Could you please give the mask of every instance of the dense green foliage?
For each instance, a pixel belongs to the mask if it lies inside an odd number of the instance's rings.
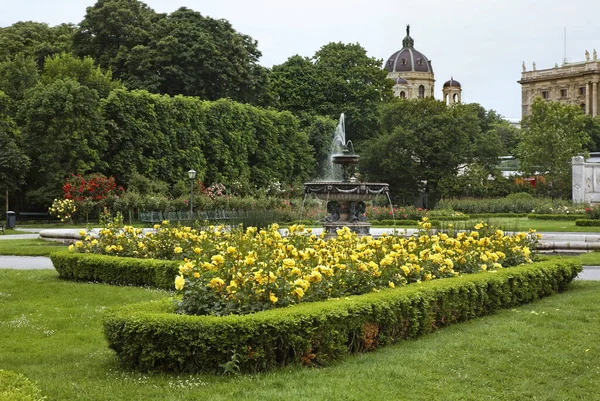
[[[367,56],[366,50],[357,44],[329,43],[316,52],[312,58],[305,58],[298,55],[291,57],[283,64],[274,66],[270,75],[271,89],[277,100],[277,105],[280,109],[289,110],[298,115],[304,114],[325,116],[337,120],[342,111],[346,116],[346,138],[355,142],[371,138],[378,133],[380,125],[379,107],[387,101],[391,100],[393,81],[387,78],[387,72],[381,68],[382,61]]]
[[[455,198],[444,199],[439,202],[436,208],[452,210],[468,214],[472,216],[476,214],[487,213],[513,213],[558,214],[582,214],[585,210],[585,206],[581,205],[575,205],[570,201],[548,198],[518,198],[510,195],[502,198],[487,198],[479,199],[473,198],[453,199]]]
[[[596,219],[576,219],[575,222],[576,226],[589,227],[596,227],[600,226],[600,220]]]
[[[104,326],[107,341],[125,366],[145,371],[197,372],[260,371],[290,364],[323,365],[350,353],[367,351],[402,340],[416,337],[450,324],[493,313],[502,308],[511,308],[565,290],[581,269],[579,262],[556,260],[502,270],[495,273],[485,273],[431,282],[336,300],[298,305],[293,307],[240,316],[185,316],[174,313],[174,303],[168,299],[157,303],[131,305],[114,309],[105,317]]]
[[[573,156],[585,153],[585,148],[590,138],[585,130],[585,118],[580,106],[554,102],[548,102],[538,97],[533,102],[530,115],[524,119],[521,140],[516,150],[520,163],[520,169],[527,174],[543,174],[551,185],[552,195],[564,196],[570,194],[571,188],[571,160]]]
[[[168,290],[172,290],[175,277],[178,273],[178,267],[181,262],[149,259],[140,259],[91,254],[84,254],[69,252],[55,252],[50,255],[53,264],[62,279],[77,281],[98,282],[121,285],[149,286]]]
[[[42,396],[40,390],[26,377],[24,375],[13,372],[0,369],[0,401],[43,401],[47,399]]]
[[[501,141],[498,135],[490,126],[499,118],[495,115],[487,116],[485,110],[476,104],[460,104],[450,107],[431,98],[416,100],[396,99],[383,107],[383,135],[372,140],[363,157],[361,168],[369,178],[375,178],[390,183],[390,192],[399,203],[410,203],[421,191],[426,195],[426,208],[433,208],[438,199],[443,195],[442,189],[445,181],[456,180],[460,167],[473,162],[491,169],[502,149]]]

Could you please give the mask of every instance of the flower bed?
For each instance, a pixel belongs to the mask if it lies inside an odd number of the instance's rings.
[[[178,309],[181,313],[203,315],[243,314],[310,301],[315,301],[361,294],[413,283],[518,265],[531,262],[531,248],[537,240],[535,233],[506,236],[501,230],[493,230],[480,222],[472,232],[431,233],[429,222],[422,223],[421,235],[408,238],[399,236],[359,237],[347,230],[340,230],[338,237],[327,240],[300,226],[290,226],[288,236],[283,237],[275,224],[265,231],[254,228],[225,230],[221,227],[211,227],[204,232],[185,227],[171,227],[166,223],[155,226],[156,232],[143,234],[141,230],[114,224],[100,231],[100,238],[96,239],[88,236],[71,247],[72,251],[141,258],[180,260],[179,273],[174,279],[175,287],[183,296]],[[133,275],[138,283],[148,277],[147,285],[155,285],[154,275],[136,261]],[[57,262],[57,269],[64,278],[81,267],[63,257],[66,265]],[[119,282],[114,276],[126,275],[126,258],[115,258],[122,267],[109,270],[118,273],[109,277],[109,282]],[[164,283],[172,264],[161,267],[160,281]],[[103,262],[107,259],[95,258],[92,264]],[[96,280],[103,279],[94,274],[91,278]],[[103,269],[94,268],[95,273]]]
[[[290,364],[323,365],[350,353],[369,351],[385,345],[431,332],[443,326],[492,313],[501,308],[510,308],[564,290],[581,269],[581,264],[572,260],[553,260],[485,273],[420,283],[400,288],[387,289],[380,292],[304,304],[245,315],[211,316],[193,316],[177,314],[173,300],[125,306],[109,311],[104,319],[104,331],[110,348],[116,351],[120,361],[127,367],[145,371],[202,372],[261,371]]]

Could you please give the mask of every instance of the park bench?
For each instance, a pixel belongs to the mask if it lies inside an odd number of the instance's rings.
[[[49,222],[56,221],[57,219],[45,212],[19,212],[18,216],[18,220],[23,223],[30,222]]]

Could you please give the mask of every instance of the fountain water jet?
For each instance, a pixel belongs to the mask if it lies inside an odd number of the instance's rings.
[[[309,194],[326,201],[328,215],[323,224],[327,237],[336,235],[337,230],[346,227],[360,235],[370,235],[370,225],[365,217],[366,207],[365,201],[371,200],[380,194],[388,195],[390,186],[386,183],[359,182],[356,178],[356,167],[360,158],[354,151],[352,142],[345,140],[344,114],[342,113],[332,141],[331,155],[332,175],[330,180],[304,183],[305,197]]]

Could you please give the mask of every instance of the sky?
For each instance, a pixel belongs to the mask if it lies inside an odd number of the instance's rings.
[[[262,56],[260,63],[266,67],[281,64],[294,54],[311,57],[323,46],[331,42],[359,43],[370,56],[384,61],[401,47],[408,23],[411,27],[411,34],[416,48],[431,60],[435,76],[435,98],[442,99],[442,84],[452,77],[462,84],[462,102],[477,103],[508,118],[521,118],[521,88],[517,82],[521,76],[523,61],[529,71],[535,61],[538,70],[553,67],[565,58],[572,62],[583,61],[586,49],[591,54],[594,48],[600,53],[600,25],[596,22],[600,11],[600,0],[418,0],[409,2],[401,0],[360,1],[356,0],[305,0],[301,1],[263,0],[145,0],[146,4],[157,12],[170,13],[181,7],[186,7],[216,19],[227,19],[236,30],[257,40]],[[78,23],[84,18],[86,7],[94,5],[96,0],[0,0],[0,27],[9,26],[19,21],[45,22],[52,26],[62,23]]]

